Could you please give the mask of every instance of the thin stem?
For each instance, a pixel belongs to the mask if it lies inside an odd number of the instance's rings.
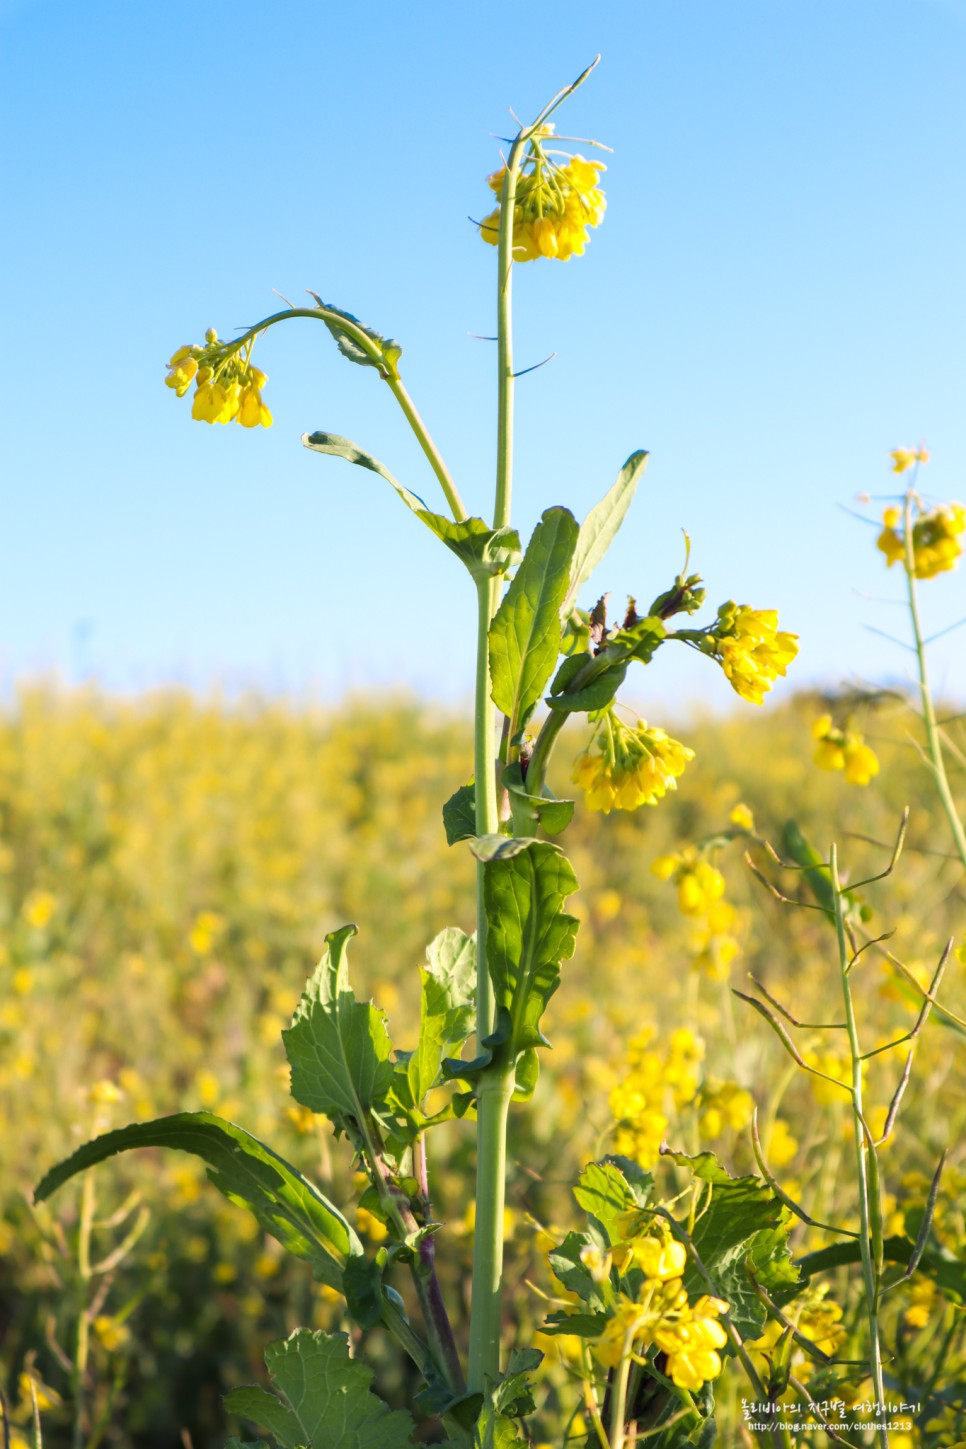
[[[622,1355],[619,1367],[611,1415],[610,1434],[611,1449],[624,1449],[628,1390],[630,1371],[633,1360],[633,1346],[635,1330],[632,1326],[625,1335]]]
[[[90,1249],[92,1228],[96,1207],[94,1175],[88,1171],[83,1180],[78,1229],[78,1270],[81,1286],[81,1296],[76,1333],[72,1385],[74,1404],[74,1416],[72,1430],[73,1449],[81,1449],[84,1443],[85,1391],[89,1352],[89,1332],[90,1326],[88,1288],[91,1278]]]
[[[905,567],[910,615],[912,623],[919,678],[921,707],[926,733],[927,749],[941,802],[962,864],[966,869],[966,830],[955,803],[946,773],[939,727],[936,718],[927,669],[926,648],[920,622],[915,575],[915,559],[913,543],[912,494],[911,490],[906,496],[904,507]]]
[[[492,1069],[482,1076],[478,1104],[478,1152],[476,1213],[473,1255],[473,1285],[468,1385],[470,1392],[484,1392],[487,1379],[496,1380],[500,1371],[500,1357],[506,1157],[506,1127],[513,1090],[512,1071]]]
[[[869,1328],[869,1353],[871,1374],[877,1405],[885,1404],[885,1394],[878,1321],[878,1272],[873,1257],[868,1153],[876,1149],[867,1137],[863,1113],[862,1055],[859,1043],[849,971],[852,958],[848,948],[837,859],[837,846],[833,843],[830,850],[829,868],[833,893],[841,978],[852,1067],[851,1095],[857,1178],[859,1191],[860,1233],[859,1243],[867,1302],[866,1314]],[[881,1449],[888,1449],[888,1436],[883,1417],[877,1414],[876,1439]],[[876,1217],[881,1218],[880,1206],[876,1204]]]
[[[390,375],[385,379],[398,402],[439,482],[455,520],[459,522],[467,517],[467,512],[452,477],[399,376]]]

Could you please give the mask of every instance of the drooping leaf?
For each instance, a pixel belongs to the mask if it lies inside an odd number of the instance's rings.
[[[442,808],[442,817],[448,845],[453,845],[463,840],[475,838],[476,832],[475,785],[462,785],[446,802]]]
[[[329,303],[323,303],[316,293],[311,293],[320,307],[355,326],[370,340],[381,359],[377,362],[357,341],[339,326],[338,322],[323,318],[325,325],[335,340],[340,351],[347,359],[359,365],[373,367],[389,373],[395,373],[398,360],[402,352],[401,346],[392,339],[388,339],[364,324],[352,314]]]
[[[615,483],[587,516],[580,528],[572,560],[569,586],[561,608],[561,614],[564,618],[573,607],[580,589],[589,578],[608,550],[623,522],[647,463],[648,453],[642,449],[632,454],[624,464]]]
[[[709,1201],[694,1225],[690,1240],[715,1284],[716,1294],[728,1302],[732,1321],[743,1338],[756,1338],[763,1330],[766,1314],[752,1282],[753,1276],[779,1304],[795,1296],[801,1287],[801,1278],[790,1257],[788,1239],[793,1219],[769,1186],[755,1175],[733,1178],[710,1151],[693,1157],[672,1151],[664,1155],[712,1185]],[[690,1261],[683,1282],[690,1294],[708,1292],[706,1282]]]
[[[484,868],[484,906],[488,928],[488,961],[498,1019],[503,1012],[506,1019],[506,1048],[512,1061],[522,1051],[545,1043],[538,1022],[559,981],[559,963],[573,954],[578,921],[562,909],[565,901],[579,886],[567,858],[552,844],[536,841],[512,856],[489,859]]]
[[[143,1147],[173,1148],[195,1154],[207,1164],[209,1180],[231,1201],[250,1210],[264,1230],[278,1239],[289,1252],[312,1261],[316,1278],[341,1292],[345,1260],[363,1254],[362,1243],[337,1208],[291,1164],[239,1127],[207,1112],[177,1114],[111,1131],[86,1144],[54,1168],[42,1180],[35,1193],[37,1202],[46,1198],[73,1175],[120,1152]]]
[[[382,1109],[393,1075],[391,1044],[383,1013],[370,1003],[358,1002],[348,986],[347,941],[358,932],[352,924],[326,936],[326,948],[296,1010],[291,1027],[281,1033],[292,1072],[292,1095],[302,1104],[329,1117],[338,1130],[354,1130],[364,1125],[369,1112]]]
[[[521,555],[519,535],[515,530],[508,528],[494,530],[481,518],[469,518],[456,522],[430,510],[422,499],[401,484],[381,462],[346,438],[323,430],[302,434],[302,444],[313,451],[338,457],[377,474],[389,483],[403,502],[464,564],[474,577],[487,577],[502,573],[517,563]]]
[[[411,1449],[414,1423],[407,1411],[392,1411],[370,1389],[374,1373],[360,1361],[349,1357],[347,1336],[297,1329],[288,1339],[270,1344],[264,1355],[274,1393],[255,1387],[241,1387],[226,1395],[226,1409],[270,1431],[282,1449]]]
[[[591,654],[581,653],[570,655],[563,660],[552,682],[550,695],[545,701],[551,709],[560,712],[588,712],[606,708],[613,700],[626,676],[628,665],[622,661],[608,666],[602,662],[598,671],[583,685],[576,685],[577,678],[593,660]]]
[[[510,837],[497,834],[487,834],[473,839],[470,843],[470,849],[475,858],[485,864],[492,861],[508,859],[521,853],[537,842],[535,837]]]
[[[561,637],[560,608],[568,586],[570,564],[577,536],[577,524],[568,510],[556,506],[545,511],[532,536],[522,562],[490,627],[490,663],[493,701],[511,721],[511,736],[523,728],[540,699],[559,657]]]
[[[426,1095],[437,1082],[444,1052],[459,1051],[473,1026],[476,979],[476,940],[456,927],[448,927],[439,933],[427,949],[428,964],[420,973],[422,986],[419,1041],[406,1066],[407,1076],[414,1104],[420,1107]]]
[[[626,1237],[621,1224],[628,1214],[647,1206],[653,1178],[635,1163],[622,1158],[607,1158],[602,1161],[588,1164],[581,1172],[574,1193],[577,1202],[602,1230],[606,1237],[608,1246],[612,1246]]]
[[[782,855],[799,867],[816,902],[831,918],[835,919],[835,895],[828,860],[823,858],[805,836],[795,820],[789,819],[784,825],[782,835]],[[842,906],[845,917],[860,910],[860,902],[853,892],[845,890],[842,894]]]

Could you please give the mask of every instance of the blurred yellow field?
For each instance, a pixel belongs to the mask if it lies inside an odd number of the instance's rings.
[[[471,930],[472,860],[464,845],[446,845],[439,804],[472,774],[464,719],[421,703],[350,700],[326,712],[255,698],[230,703],[170,693],[125,700],[39,685],[25,687],[0,720],[0,1109],[3,1115],[0,1310],[4,1383],[18,1435],[30,1434],[30,1375],[39,1389],[46,1445],[70,1445],[79,1332],[84,1336],[94,1444],[217,1445],[225,1424],[219,1394],[255,1374],[266,1342],[298,1324],[340,1324],[340,1306],[246,1216],[205,1187],[202,1170],[185,1155],[131,1155],[34,1210],[30,1194],[41,1173],[96,1128],[182,1109],[210,1108],[274,1143],[346,1208],[360,1193],[345,1144],[287,1096],[281,1036],[327,932],[356,920],[355,987],[388,1012],[397,1044],[414,1045],[425,944],[447,923]],[[511,1114],[507,1327],[536,1328],[555,1288],[542,1254],[575,1215],[567,1186],[583,1161],[615,1150],[652,1168],[662,1139],[681,1152],[713,1149],[733,1172],[754,1171],[749,1123],[755,1104],[768,1166],[818,1222],[852,1220],[846,1093],[798,1071],[768,1025],[729,989],[747,990],[749,971],[800,1021],[822,1023],[841,1015],[833,937],[819,914],[770,899],[742,859],[746,845],[791,898],[804,894],[800,875],[780,872],[746,834],[705,855],[723,877],[728,916],[714,928],[681,910],[681,892],[652,865],[737,823],[778,844],[789,815],[823,852],[836,839],[845,879],[859,880],[886,867],[904,805],[912,804],[907,844],[895,872],[861,892],[873,912],[867,930],[896,934],[862,956],[852,979],[865,1042],[882,1046],[910,1029],[921,1000],[887,952],[925,983],[949,939],[964,944],[964,889],[902,702],[886,696],[861,713],[862,730],[882,763],[879,777],[861,788],[815,765],[814,725],[827,703],[802,695],[762,714],[673,721],[673,733],[696,752],[678,791],[652,810],[578,815],[567,846],[579,881],[580,943],[544,1020],[551,1041],[532,1109]],[[910,1084],[883,1154],[888,1234],[915,1234],[940,1152],[951,1149],[934,1214],[936,1251],[963,1255],[964,1032],[937,1011],[917,1042]],[[893,1293],[883,1321],[886,1368],[898,1392],[943,1351],[943,1382],[954,1386],[964,1361],[951,1302],[928,1277]],[[473,1150],[465,1124],[449,1123],[433,1136],[440,1275],[454,1286],[466,1272],[472,1221],[464,1193]],[[825,1274],[811,1310],[839,1352],[861,1310],[839,1269]],[[870,1058],[865,1091],[869,1120],[880,1131],[906,1056],[901,1047]],[[835,1079],[848,1060],[834,1034],[811,1028],[793,1033],[804,1058]],[[402,1403],[411,1392],[375,1330],[369,1335],[384,1395]],[[947,970],[941,1001],[961,1019],[966,1013],[962,952]],[[719,1421],[740,1424],[742,1388],[730,1376],[719,1392]],[[567,1339],[544,1340],[548,1384],[564,1383]],[[828,1235],[799,1223],[792,1238],[796,1254],[828,1244]],[[86,1212],[93,1266],[126,1249],[94,1280],[77,1244]],[[576,726],[559,753],[573,760],[585,746],[586,727]],[[627,1103],[647,1084],[650,1126]],[[383,1225],[363,1210],[359,1229],[378,1243]]]

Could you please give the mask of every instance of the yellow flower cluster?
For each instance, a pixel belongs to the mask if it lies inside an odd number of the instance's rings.
[[[813,724],[813,736],[817,743],[813,762],[822,768],[830,771],[843,770],[847,782],[858,785],[867,785],[873,777],[879,773],[880,765],[875,752],[865,742],[861,734],[848,728],[839,728],[834,725],[831,714],[826,713],[819,717]]]
[[[760,705],[776,678],[786,674],[787,667],[798,653],[798,635],[778,631],[778,613],[774,610],[757,610],[729,601],[719,607],[717,618],[702,647],[720,660],[724,672],[732,687],[741,697]]]
[[[639,1357],[653,1346],[666,1355],[664,1373],[678,1387],[695,1391],[721,1373],[722,1361],[718,1351],[727,1343],[727,1335],[718,1318],[728,1310],[728,1303],[705,1294],[691,1304],[681,1279],[687,1262],[686,1248],[668,1235],[658,1234],[652,1225],[647,1235],[635,1236],[615,1248],[615,1260],[621,1259],[626,1266],[632,1263],[643,1272],[646,1281],[634,1297],[622,1291],[617,1296],[612,1313],[600,1337],[591,1345],[595,1359],[611,1369],[632,1355]]]
[[[611,709],[607,714],[595,738],[597,749],[584,752],[576,762],[571,779],[585,791],[588,808],[608,814],[613,808],[631,811],[642,805],[653,805],[670,790],[677,789],[676,781],[695,754],[692,750],[668,736],[666,732],[641,721],[632,729],[624,724]]]
[[[663,880],[671,880],[677,885],[679,909],[695,922],[691,942],[694,951],[693,966],[711,980],[728,980],[731,966],[741,949],[737,936],[738,912],[732,904],[724,899],[725,881],[721,872],[700,854],[695,847],[689,846],[677,852],[657,857],[652,864],[652,872]]]
[[[267,380],[266,375],[250,363],[252,342],[242,349],[221,342],[212,328],[205,336],[205,346],[186,345],[177,349],[170,359],[165,383],[180,397],[184,396],[193,380],[196,388],[192,406],[192,418],[213,424],[235,421],[247,428],[272,425],[272,414],[262,401],[261,391]]]
[[[614,1151],[649,1167],[657,1163],[669,1120],[668,1112],[671,1106],[678,1109],[693,1101],[698,1091],[700,1065],[704,1056],[704,1042],[686,1027],[671,1033],[666,1045],[654,1046],[655,1030],[649,1026],[632,1038],[628,1045],[626,1060],[627,1071],[610,1093],[609,1106],[615,1122]]]
[[[598,185],[600,171],[606,169],[603,163],[588,161],[577,154],[563,167],[554,165],[538,143],[518,176],[515,197],[512,252],[514,261],[528,261],[540,258],[567,260],[572,256],[582,254],[589,239],[588,228],[598,226],[603,218],[607,200]],[[499,204],[479,225],[482,239],[493,246],[498,245],[501,208]],[[503,167],[488,178],[489,187],[498,195],[502,192],[505,171]]]
[[[961,503],[952,502],[921,513],[913,523],[912,547],[914,577],[927,580],[942,572],[952,570],[964,550],[960,538],[966,528],[966,510]],[[884,511],[883,528],[877,540],[877,547],[886,557],[888,568],[898,561],[905,566],[906,554],[905,535],[901,528],[902,513],[899,507],[891,506]]]
[[[918,449],[901,448],[893,450],[890,455],[893,460],[893,471],[898,474],[903,473],[916,464],[927,464],[931,456],[926,448],[922,447]]]
[[[727,1130],[740,1131],[750,1124],[754,1111],[754,1101],[750,1092],[736,1083],[729,1081],[721,1081],[711,1078],[704,1081],[701,1088],[699,1100],[700,1117],[699,1123],[703,1139],[721,1137]]]

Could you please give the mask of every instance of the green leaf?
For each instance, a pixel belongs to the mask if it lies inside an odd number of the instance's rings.
[[[474,838],[470,844],[470,849],[475,858],[483,863],[514,857],[538,842],[535,837],[509,837],[498,834],[489,834]]]
[[[817,904],[834,920],[835,916],[835,897],[829,865],[806,838],[795,820],[789,819],[783,827],[782,840],[782,855],[800,867]],[[843,911],[846,918],[860,907],[859,899],[851,892],[846,890],[842,892]]]
[[[561,615],[565,617],[573,607],[579,591],[605,555],[622,524],[647,463],[648,452],[641,450],[632,454],[624,464],[615,483],[587,516],[580,528],[571,566],[569,586],[561,608]]]
[[[532,536],[522,562],[490,627],[490,663],[493,701],[509,719],[511,738],[524,726],[540,700],[560,652],[561,635],[560,608],[568,586],[570,564],[577,537],[577,524],[569,511],[558,506],[545,511]]]
[[[365,1124],[369,1113],[382,1108],[393,1077],[393,1066],[389,1059],[392,1048],[383,1013],[370,1003],[358,1003],[348,986],[347,941],[358,932],[352,924],[326,936],[326,948],[296,1010],[291,1027],[281,1033],[292,1072],[291,1095],[314,1112],[327,1115],[337,1128],[355,1133]]]
[[[628,1235],[621,1230],[620,1221],[629,1213],[647,1206],[653,1178],[636,1164],[624,1159],[607,1158],[602,1161],[588,1164],[581,1173],[573,1193],[577,1202],[602,1230],[609,1246],[613,1246]]]
[[[546,1043],[539,1029],[539,1019],[559,983],[559,963],[573,954],[578,921],[562,909],[566,898],[578,889],[577,879],[566,857],[552,844],[537,841],[512,856],[491,859],[484,866],[484,906],[488,928],[488,961],[499,1022],[501,1012],[505,1017],[507,1051],[512,1062],[523,1050]]]
[[[347,1336],[297,1329],[287,1340],[270,1344],[264,1356],[275,1394],[257,1387],[239,1387],[225,1397],[226,1409],[272,1432],[281,1449],[388,1449],[411,1449],[414,1423],[407,1411],[393,1411],[370,1390],[374,1372],[362,1363],[349,1357]]]
[[[473,839],[476,834],[475,786],[471,784],[462,786],[446,801],[442,808],[442,817],[448,845],[452,845],[466,839]]]
[[[402,485],[382,463],[349,440],[339,435],[320,430],[302,435],[302,444],[313,451],[338,457],[377,474],[388,482],[408,508],[464,563],[474,577],[490,577],[504,572],[518,562],[521,556],[519,534],[509,527],[494,530],[482,519],[473,517],[456,522],[430,510],[422,499]]]
[[[473,1449],[529,1449],[530,1441],[523,1434],[513,1419],[504,1417],[492,1403],[485,1406],[478,1421],[473,1441]]]
[[[529,1376],[538,1369],[545,1356],[539,1349],[513,1349],[505,1374],[493,1393],[492,1400],[495,1410],[509,1418],[519,1418],[534,1412],[535,1406]]]
[[[714,1283],[716,1294],[728,1302],[731,1319],[743,1338],[757,1338],[763,1330],[766,1314],[752,1284],[752,1274],[779,1304],[800,1292],[801,1280],[788,1251],[788,1238],[793,1219],[773,1192],[758,1176],[731,1177],[710,1151],[692,1156],[669,1151],[666,1156],[712,1186],[709,1201],[690,1234],[691,1241]],[[683,1284],[691,1295],[708,1291],[707,1285],[693,1264],[689,1263]]]
[[[515,762],[502,772],[502,782],[510,795],[527,808],[536,823],[549,835],[555,835],[563,831],[574,816],[575,801],[555,797],[546,787],[540,797],[528,793],[519,762]]]
[[[143,1147],[168,1147],[192,1153],[205,1161],[212,1184],[233,1202],[250,1210],[264,1230],[276,1237],[289,1252],[312,1261],[316,1279],[341,1292],[344,1262],[364,1252],[359,1239],[340,1212],[295,1168],[241,1128],[208,1112],[182,1113],[112,1131],[89,1142],[51,1170],[39,1184],[34,1198],[41,1202],[75,1174],[120,1152]]]
[[[578,1232],[570,1231],[560,1245],[550,1251],[548,1261],[553,1274],[569,1291],[574,1293],[593,1313],[603,1313],[607,1307],[607,1295],[602,1284],[597,1281],[591,1271],[582,1260],[581,1255],[584,1250],[590,1248],[602,1250],[607,1246],[605,1240],[595,1232]],[[568,1321],[562,1316],[559,1323]]]
[[[588,654],[572,654],[564,659],[553,680],[550,696],[545,700],[550,708],[559,712],[590,712],[606,708],[613,700],[626,675],[628,666],[626,661],[602,667],[600,672],[582,687],[574,689],[569,688],[593,657]]]
[[[932,1279],[939,1290],[957,1304],[966,1304],[966,1262],[952,1254],[946,1249],[932,1242],[927,1244],[916,1268],[916,1276],[923,1275]],[[808,1254],[797,1261],[796,1265],[807,1279],[845,1265],[856,1265],[862,1261],[859,1243],[849,1240]],[[913,1240],[908,1236],[894,1235],[884,1239],[883,1252],[885,1262],[898,1264],[905,1270],[915,1248]]]
[[[372,367],[396,375],[396,364],[403,351],[398,343],[385,337],[363,324],[353,314],[321,301],[317,294],[311,293],[320,307],[353,324],[373,343],[381,355],[381,363],[374,360],[359,343],[340,328],[338,324],[327,319],[322,319],[335,340],[340,351],[347,359],[359,365]]]
[[[439,933],[427,949],[428,964],[420,973],[422,986],[419,1041],[406,1066],[407,1076],[414,1104],[419,1107],[426,1095],[437,1083],[444,1051],[459,1051],[473,1027],[476,980],[476,940],[456,927],[448,927]]]
[[[381,1320],[383,1311],[382,1280],[382,1266],[374,1259],[356,1255],[347,1261],[343,1276],[343,1288],[349,1313],[353,1320],[363,1329],[371,1328]]]
[[[517,531],[508,527],[494,530],[482,519],[474,517],[455,522],[442,515],[434,514],[423,510],[419,515],[424,523],[459,557],[474,578],[487,578],[504,572],[518,563],[521,557],[520,539]]]

